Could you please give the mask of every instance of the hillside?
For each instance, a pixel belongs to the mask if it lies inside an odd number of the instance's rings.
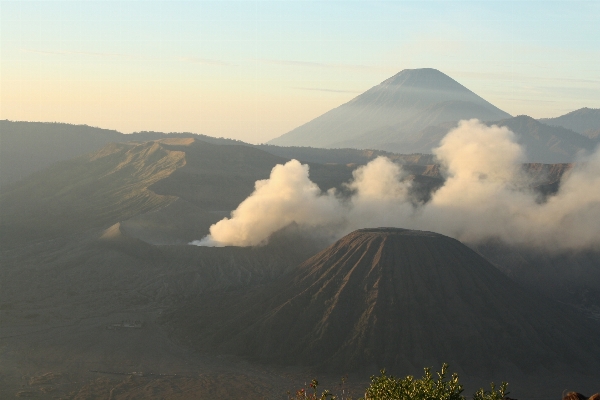
[[[519,143],[524,146],[528,163],[567,163],[575,161],[577,152],[583,150],[589,150],[594,148],[596,144],[592,139],[562,127],[552,126],[539,122],[528,116],[524,115],[485,123],[489,125],[506,126],[514,132]],[[438,146],[443,137],[457,125],[453,122],[428,127],[411,133],[403,131],[396,127],[390,127],[373,131],[357,138],[340,143],[340,145],[360,148],[366,139],[374,143],[372,147],[378,149],[387,149],[388,151],[410,153],[430,153]]]
[[[254,360],[284,364],[318,365],[329,370],[376,370],[384,367],[398,375],[418,365],[437,365],[446,360],[466,376],[497,380],[520,376],[532,378],[540,371],[565,383],[574,376],[597,370],[600,353],[600,340],[593,332],[600,327],[597,322],[587,321],[566,307],[526,292],[479,255],[456,240],[435,233],[389,228],[357,230],[314,256],[273,284],[238,298],[197,299],[174,311],[166,321],[176,333],[186,337],[185,343],[222,354],[239,354]]]
[[[595,145],[594,141],[585,136],[564,128],[539,122],[528,116],[523,115],[512,118],[495,122],[493,123],[500,126],[505,126],[516,134],[518,142],[524,147],[528,161],[538,163],[567,163],[575,161],[578,152],[584,150],[590,151],[594,149]]]
[[[586,136],[592,139],[598,140],[600,137],[600,109],[582,108],[558,117],[552,118],[543,118],[538,120],[549,125],[560,126],[571,130]]]
[[[155,142],[149,142],[142,144],[111,144],[97,152],[59,163],[10,186],[0,194],[0,229],[3,245],[49,236],[71,234],[83,230],[114,223],[137,214],[152,211],[166,206],[177,199],[171,195],[161,196],[148,189],[149,186],[166,177],[185,164],[185,156],[184,152],[168,150]]]
[[[269,144],[285,146],[340,147],[350,147],[383,149],[381,140],[376,136],[379,132],[391,129],[398,135],[411,135],[429,126],[433,126],[449,121],[457,121],[463,119],[477,118],[487,122],[506,118],[511,116],[494,106],[438,70],[426,68],[424,69],[404,70],[346,103],[269,142]],[[401,151],[410,153],[414,151]]]
[[[172,138],[176,139],[193,138],[209,144],[254,147],[273,155],[287,159],[295,158],[304,162],[324,164],[365,164],[380,155],[384,155],[402,164],[433,164],[433,159],[431,155],[418,154],[404,155],[381,151],[350,149],[325,149],[305,147],[285,147],[269,145],[254,145],[237,140],[211,137],[206,135],[186,133],[138,132],[130,134],[82,125],[74,125],[59,123],[49,123],[1,120],[0,125],[0,186],[3,191],[9,183],[21,180],[56,163],[97,151],[109,143],[141,142]]]
[[[153,243],[185,243],[207,235],[209,226],[225,216],[253,192],[256,180],[268,178],[272,168],[289,160],[246,145],[216,145],[192,138],[172,138],[153,141],[110,144],[95,152],[56,164],[5,187],[0,194],[0,233],[3,246],[56,236],[70,235],[83,230],[107,227],[119,221],[130,234]],[[351,177],[352,170],[357,166],[311,164],[311,178],[324,189],[340,186]]]
[[[493,240],[473,246],[475,250],[508,276],[523,286],[542,295],[564,303],[573,305],[590,318],[600,321],[600,249],[591,249],[575,252],[568,252],[555,254],[541,250],[522,247],[511,247],[496,240]]]
[[[364,165],[380,156],[384,156],[397,163],[407,165],[430,165],[435,163],[435,157],[431,154],[414,153],[412,154],[400,154],[382,150],[375,150],[351,148],[343,148],[329,149],[314,147],[310,147],[290,146],[290,147],[262,144],[254,146],[260,149],[271,154],[290,159],[296,159],[302,162],[326,164],[351,164]]]
[[[154,141],[111,144],[96,152],[58,163],[4,188],[0,194],[0,223],[3,246],[11,246],[21,242],[71,234],[88,229],[106,227],[119,222],[128,234],[154,244],[182,244],[205,236],[211,224],[226,216],[254,190],[255,181],[268,177],[274,165],[285,163],[289,158],[279,157],[251,146],[229,144],[225,145],[211,144],[195,138],[173,138]],[[350,181],[354,168],[381,154],[375,151],[355,150],[333,150],[261,146],[284,156],[302,156],[323,161],[332,156],[333,161],[354,160],[360,163],[310,163],[310,178],[324,190],[335,187],[346,193],[343,183]],[[431,192],[439,187],[444,179],[432,156],[416,154],[407,156],[385,153],[411,174],[406,178],[413,181],[412,190],[415,197],[427,202]],[[554,166],[525,166],[526,173],[532,177],[531,186],[543,194],[556,193],[560,177],[568,169],[564,165],[549,175]]]
[[[209,225],[221,218],[221,214],[212,214],[208,211],[221,210],[228,211],[252,192],[255,180],[266,178],[274,165],[285,160],[245,146],[218,146],[188,138],[136,143],[109,144],[96,152],[58,163],[5,188],[0,196],[0,222],[3,245],[50,236],[71,234],[83,230],[110,225],[140,215],[144,215],[172,205],[177,208],[186,207],[188,212],[195,217],[195,224],[199,226],[197,234],[203,234]],[[190,181],[175,189],[170,181],[162,182],[178,170],[183,171],[174,177],[175,185],[181,182],[181,174]],[[219,202],[215,199],[228,199],[229,203]],[[198,163],[203,163],[203,168],[198,169]]]
[[[29,395],[35,398],[110,398],[109,393],[123,381],[131,382],[132,376],[151,386],[150,392],[161,398],[186,391],[181,398],[262,398],[266,395],[273,396],[299,384],[299,376],[284,376],[273,369],[238,364],[232,361],[201,356],[171,342],[157,321],[166,309],[187,298],[198,295],[251,287],[269,282],[316,252],[319,247],[304,238],[291,235],[274,238],[272,244],[259,248],[234,248],[222,249],[191,246],[152,246],[129,236],[119,223],[105,230],[93,229],[66,237],[54,237],[48,240],[26,243],[8,250],[0,248],[0,337],[3,346],[0,367],[0,398],[6,399]],[[119,393],[132,390],[139,385],[133,388],[119,387]]]
[[[145,141],[171,137],[190,137],[195,135],[187,133],[179,134],[169,134],[154,132],[143,132],[131,134],[124,134],[117,131],[82,125],[76,125],[61,123],[31,122],[0,120],[0,181],[0,186],[22,179],[34,172],[39,171],[56,162],[63,161],[98,150],[109,143],[118,143],[132,141]]]

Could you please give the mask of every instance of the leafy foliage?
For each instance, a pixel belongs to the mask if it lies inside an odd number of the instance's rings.
[[[436,372],[437,380],[434,380],[433,375],[430,368],[425,368],[424,376],[420,379],[416,379],[412,376],[408,376],[404,378],[396,378],[392,376],[387,376],[385,370],[381,370],[381,375],[371,377],[371,384],[367,389],[365,395],[365,400],[434,400],[464,400],[462,394],[463,388],[456,373],[452,374],[449,380],[446,379],[448,365],[444,364],[440,372]]]
[[[481,387],[473,396],[473,400],[501,400],[505,398],[508,393],[506,390],[508,383],[502,382],[501,386],[496,390],[494,383],[490,383],[491,389],[490,391],[484,391]]]
[[[304,388],[297,390],[293,399],[296,400],[327,400],[329,397],[332,400],[336,400],[336,397],[331,394],[328,390],[324,390],[319,396],[318,391],[318,381],[315,379],[313,379],[310,384],[310,389],[311,387],[312,392]]]
[[[460,383],[458,374],[454,373],[448,377],[448,364],[443,364],[441,370],[433,374],[430,368],[425,368],[423,377],[419,379],[409,376],[402,378],[387,375],[383,369],[380,376],[372,376],[370,385],[365,392],[365,396],[362,400],[467,400],[462,394],[464,390]],[[319,395],[317,390],[318,380],[313,380],[310,385],[310,389],[300,389],[295,394],[294,400],[335,400],[338,398],[326,390]],[[497,388],[492,382],[488,392],[482,388],[475,392],[472,398],[474,400],[502,400],[506,398],[508,384],[504,382]]]

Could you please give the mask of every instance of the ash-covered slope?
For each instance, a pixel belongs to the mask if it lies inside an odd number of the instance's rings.
[[[348,102],[297,128],[269,142],[271,144],[283,146],[342,147],[350,145],[362,148],[372,148],[377,145],[369,136],[390,127],[398,127],[402,132],[415,133],[428,126],[432,126],[448,121],[457,121],[463,119],[477,118],[484,121],[491,121],[509,118],[510,115],[494,106],[437,69],[425,68],[421,69],[404,70]],[[359,137],[358,144],[351,140]]]
[[[185,307],[174,313],[171,322],[175,327],[187,322],[186,336],[201,347],[222,353],[232,353],[268,362],[325,366],[337,370],[387,368],[393,371],[409,371],[424,365],[440,365],[445,361],[466,375],[498,379],[510,375],[528,376],[540,371],[550,371],[562,376],[581,369],[585,372],[597,370],[600,358],[600,339],[597,334],[598,323],[581,318],[560,305],[537,297],[525,291],[476,253],[458,241],[435,233],[389,228],[357,230],[306,261],[291,274],[274,284],[241,299],[221,299],[203,300],[200,307]],[[213,309],[209,301],[219,303]]]

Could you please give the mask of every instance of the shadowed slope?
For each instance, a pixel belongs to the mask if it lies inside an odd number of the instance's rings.
[[[560,126],[574,131],[595,140],[600,140],[600,109],[589,108],[585,107],[555,118],[543,118],[539,120],[542,122],[551,125]]]
[[[219,299],[219,310],[212,313],[204,302],[197,324],[187,328],[188,334],[195,331],[200,345],[271,362],[325,366],[336,369],[388,368],[405,371],[424,365],[437,365],[448,362],[469,376],[493,377],[503,372],[530,374],[563,365],[586,368],[597,367],[600,353],[600,341],[593,331],[599,326],[571,314],[557,304],[545,302],[527,293],[476,253],[456,240],[434,233],[388,228],[356,230],[305,262],[291,275],[257,293],[234,301],[228,311]],[[189,320],[191,309],[180,310]]]
[[[155,378],[165,379],[158,386],[168,387],[181,384],[180,378],[195,382],[183,398],[259,398],[257,394],[236,392],[235,371],[239,370],[245,377],[247,390],[260,392],[260,381],[275,386],[274,377],[265,377],[260,369],[246,364],[238,368],[234,363],[201,357],[171,343],[155,321],[163,309],[183,299],[203,293],[218,292],[270,282],[286,270],[295,266],[322,247],[301,237],[282,235],[266,246],[258,248],[231,248],[225,249],[191,246],[153,246],[131,237],[117,223],[105,230],[80,233],[69,238],[59,237],[0,252],[0,339],[2,343],[2,361],[0,365],[0,399],[13,398],[32,375],[41,375],[51,372],[64,378],[60,384],[52,382],[50,398],[109,398],[108,394],[116,384],[109,381],[98,387],[106,389],[104,394],[75,396],[72,391],[99,378],[122,378],[136,370],[158,383]],[[142,326],[132,329],[114,327],[124,321],[141,321]],[[206,376],[224,373],[229,377],[211,385]],[[45,398],[37,385],[28,385],[27,390]],[[153,389],[149,398],[170,397]],[[277,389],[280,393],[296,384],[287,383]],[[212,390],[211,395],[200,396],[208,387]],[[230,395],[218,395],[222,391],[235,391]],[[98,373],[93,371],[117,372],[113,374]]]
[[[3,244],[68,234],[84,230],[111,225],[139,215],[159,210],[177,202],[177,206],[197,218],[202,227],[196,234],[203,235],[209,225],[220,219],[221,215],[209,215],[207,211],[216,210],[229,211],[252,192],[255,180],[267,178],[273,166],[286,160],[247,146],[220,146],[188,138],[173,138],[149,142],[109,144],[96,152],[58,163],[46,169],[5,187],[0,195],[0,222]],[[135,228],[128,224],[126,230]]]
[[[516,117],[496,122],[494,124],[507,127],[516,134],[518,142],[523,145],[529,161],[539,163],[566,163],[575,161],[577,153],[582,150],[593,151],[596,145],[593,140],[585,136],[559,126],[552,126],[540,122],[526,115],[521,115]]]
[[[114,130],[103,129],[84,125],[75,125],[63,123],[12,121],[0,120],[0,187],[22,179],[33,173],[43,169],[56,162],[63,161],[95,151],[110,143],[137,141],[148,141],[171,137],[199,137],[190,133],[176,133],[142,132],[130,134],[124,134]]]
[[[41,237],[68,234],[98,226],[109,225],[131,216],[161,208],[177,200],[174,196],[161,196],[147,189],[150,185],[166,177],[185,164],[185,154],[180,151],[173,151],[166,149],[157,142],[148,142],[141,144],[111,144],[94,153],[56,164],[21,181],[6,187],[0,197],[1,206],[0,211],[3,243],[32,240]]]
[[[268,178],[271,170],[275,165],[284,163],[288,160],[251,147],[238,145],[217,145],[198,140],[184,145],[161,141],[164,147],[171,150],[182,151],[186,154],[186,164],[167,178],[153,185],[152,190],[160,194],[167,194],[176,196],[198,206],[214,210],[221,210],[228,211],[233,209],[253,191],[256,180]]]
[[[81,125],[73,125],[61,123],[48,123],[0,120],[0,185],[3,189],[11,183],[27,178],[30,174],[48,167],[52,164],[98,150],[110,143],[120,143],[132,141],[140,142],[157,140],[170,145],[196,140],[212,145],[228,145],[254,147],[280,157],[314,163],[337,163],[344,164],[353,163],[364,164],[382,154],[405,163],[416,163],[421,155],[400,155],[386,152],[350,149],[330,150],[315,148],[294,148],[266,145],[252,145],[238,140],[214,137],[186,132],[181,133],[141,132],[126,134],[115,131]]]

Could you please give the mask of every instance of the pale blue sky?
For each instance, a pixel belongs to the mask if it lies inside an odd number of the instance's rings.
[[[600,2],[494,1],[395,1],[387,2],[365,1],[240,1],[236,2],[76,1],[0,1],[1,119],[56,121],[89,124],[128,132],[141,130],[188,131],[260,142],[273,138],[341,104],[405,68],[433,67],[441,70],[497,106],[514,115],[527,114],[536,117],[553,117],[584,106],[600,108]]]

